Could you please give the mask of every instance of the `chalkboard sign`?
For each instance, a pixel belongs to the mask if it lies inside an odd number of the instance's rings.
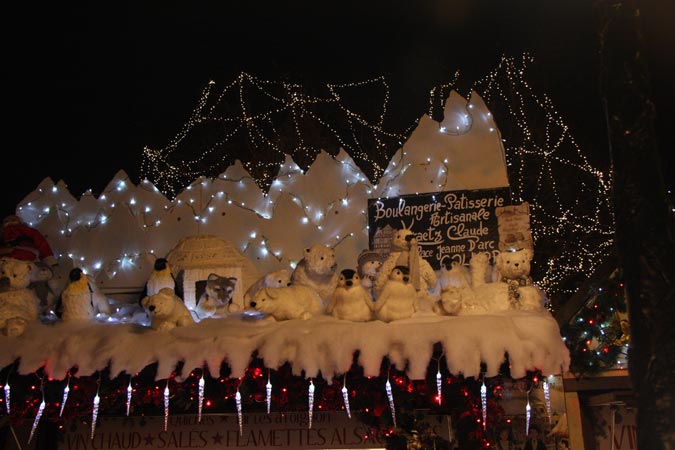
[[[451,191],[368,200],[369,247],[383,255],[388,255],[392,236],[395,231],[405,228],[415,231],[420,253],[436,271],[443,265],[448,264],[448,259],[467,265],[472,253],[488,253],[493,256],[500,252],[500,237],[497,211],[505,209],[510,203],[510,188]],[[526,230],[518,236],[525,240],[529,239],[529,208],[525,203],[527,214]]]

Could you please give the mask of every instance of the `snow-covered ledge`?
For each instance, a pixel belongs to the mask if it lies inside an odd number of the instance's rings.
[[[0,366],[5,367],[19,358],[18,373],[28,374],[44,367],[50,376],[59,379],[71,368],[77,366],[79,375],[90,375],[109,366],[111,376],[138,372],[148,365],[158,363],[156,379],[166,379],[182,360],[187,371],[207,365],[215,376],[224,362],[232,369],[231,377],[243,377],[255,350],[268,368],[276,369],[289,362],[294,374],[315,377],[319,375],[329,379],[350,369],[355,351],[360,350],[358,362],[363,368],[366,376],[378,376],[382,361],[386,357],[413,380],[424,379],[433,354],[434,344],[441,343],[450,373],[469,377],[481,375],[481,361],[488,367],[485,376],[496,376],[507,352],[509,356],[511,377],[518,378],[525,376],[527,371],[540,370],[544,376],[567,371],[570,362],[568,350],[562,341],[557,323],[548,312],[507,311],[485,315],[457,316],[419,315],[412,318],[388,323],[377,321],[358,323],[338,320],[329,316],[320,316],[307,320],[293,320],[278,322],[250,318],[242,313],[221,319],[207,319],[196,324],[168,331],[158,331],[133,323],[116,324],[104,323],[79,324],[58,322],[48,325],[37,323],[31,325],[20,338],[0,336]]]

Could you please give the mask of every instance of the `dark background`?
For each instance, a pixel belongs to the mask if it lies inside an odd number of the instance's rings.
[[[242,71],[271,80],[288,79],[305,83],[350,82],[385,74],[391,86],[392,114],[408,124],[428,111],[428,91],[437,84],[449,81],[458,69],[464,81],[480,78],[497,65],[502,54],[516,56],[528,51],[534,58],[529,79],[539,94],[548,93],[580,145],[602,169],[608,166],[609,154],[604,116],[599,91],[599,74],[597,2],[573,0],[558,1],[520,0],[505,2],[481,0],[381,1],[301,1],[290,2],[192,1],[160,1],[27,4],[13,6],[3,13],[5,128],[1,184],[2,211],[7,214],[46,177],[64,181],[76,198],[89,188],[97,195],[121,168],[127,172],[135,183],[139,182],[142,148],[163,148],[185,122],[209,79],[225,85]],[[675,3],[671,0],[640,2],[645,43],[644,52],[652,80],[652,97],[657,107],[656,127],[668,189],[672,186],[674,140],[670,131],[674,110]]]

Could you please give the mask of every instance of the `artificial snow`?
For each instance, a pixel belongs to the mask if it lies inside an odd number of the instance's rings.
[[[206,319],[201,322],[167,331],[154,330],[138,321],[122,323],[67,323],[59,321],[49,324],[37,322],[29,325],[21,337],[0,336],[0,367],[4,367],[19,359],[17,371],[22,374],[29,374],[43,367],[51,378],[62,379],[71,368],[78,367],[78,376],[90,375],[109,367],[111,378],[124,373],[137,373],[150,364],[158,363],[156,379],[167,379],[182,360],[187,371],[208,365],[211,373],[217,375],[223,360],[231,368],[231,377],[243,377],[255,350],[268,368],[276,369],[289,362],[295,375],[330,378],[350,370],[354,352],[360,351],[358,362],[363,368],[365,376],[378,376],[383,358],[387,356],[396,369],[404,370],[412,380],[424,379],[432,356],[434,343],[441,343],[450,373],[472,377],[481,375],[481,361],[487,365],[486,377],[495,376],[508,353],[512,378],[524,377],[527,371],[540,370],[543,375],[561,374],[569,368],[569,353],[561,338],[558,325],[549,312],[531,312],[514,310],[483,315],[463,316],[439,316],[432,313],[417,313],[411,318],[388,323],[375,321],[361,323],[345,321],[324,315],[305,320],[275,321],[247,311],[224,318]]]

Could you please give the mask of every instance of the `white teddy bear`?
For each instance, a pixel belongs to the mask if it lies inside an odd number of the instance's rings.
[[[39,313],[40,301],[34,290],[29,288],[30,283],[38,276],[38,268],[33,262],[19,260],[11,258],[1,258],[0,263],[0,329],[6,336],[21,336],[29,323],[39,320]]]
[[[501,277],[498,283],[507,285],[508,291],[507,295],[509,306],[512,309],[535,311],[544,311],[545,294],[538,286],[534,285],[530,276],[531,266],[533,255],[532,249],[524,248],[519,250],[502,252],[497,255],[495,263]]]
[[[176,295],[173,289],[169,288],[163,288],[157,293],[151,296],[146,296],[141,300],[141,304],[151,318],[151,328],[158,330],[170,330],[176,327],[189,325],[195,323],[190,312],[185,305],[182,299]]]
[[[294,319],[301,319],[305,320],[317,315],[322,314],[324,310],[323,302],[318,293],[313,289],[307,286],[301,285],[290,285],[292,286],[277,288],[264,288],[256,293],[255,297],[249,302],[249,306],[254,309],[267,315],[272,317],[278,321]]]
[[[391,251],[383,264],[375,281],[374,289],[375,299],[379,298],[386,283],[388,282],[391,271],[398,266],[403,266],[408,267],[410,273],[409,278],[411,284],[415,289],[424,309],[431,309],[432,302],[429,295],[431,290],[433,290],[437,284],[437,277],[436,273],[429,263],[419,255],[415,234],[411,229],[404,228],[395,232],[392,238],[391,247]]]
[[[337,263],[335,257],[334,249],[324,245],[316,245],[305,249],[304,256],[298,263],[292,273],[291,278],[292,285],[302,285],[307,286],[315,290],[324,302],[328,302],[337,286],[339,275],[337,271]]]
[[[287,287],[291,285],[291,272],[287,269],[281,269],[279,270],[270,272],[256,280],[247,290],[244,296],[245,304],[248,304],[254,297],[258,291],[264,288],[274,288]]]

